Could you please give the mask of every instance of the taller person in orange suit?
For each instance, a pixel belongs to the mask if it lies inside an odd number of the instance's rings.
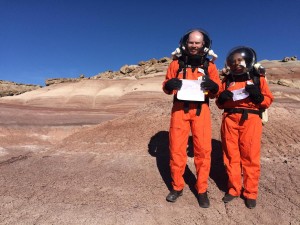
[[[210,171],[211,155],[212,146],[211,145],[211,118],[209,104],[209,98],[215,98],[218,93],[221,83],[216,65],[212,61],[208,59],[207,55],[211,46],[211,41],[208,33],[201,29],[193,29],[188,32],[181,38],[177,54],[173,61],[169,65],[163,86],[163,91],[167,94],[174,95],[173,105],[171,115],[169,134],[170,166],[173,188],[165,199],[170,202],[174,202],[182,195],[185,184],[183,177],[185,171],[187,160],[187,145],[190,132],[191,131],[193,140],[194,150],[194,162],[196,169],[196,189],[198,193],[198,200],[200,207],[207,208],[211,205],[207,194],[208,184],[208,179]],[[192,80],[197,81],[201,80],[198,87],[202,89],[205,93],[203,99],[198,99],[198,96],[192,96],[186,99],[179,99],[178,94],[185,80]]]

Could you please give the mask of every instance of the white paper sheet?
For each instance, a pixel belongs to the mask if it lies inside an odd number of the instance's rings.
[[[243,89],[234,90],[232,91],[233,95],[233,101],[241,100],[246,98],[250,95],[249,94],[245,89],[246,88],[241,88]]]
[[[201,88],[200,84],[202,83],[202,79],[196,80],[190,80],[182,79],[182,85],[181,89],[177,92],[177,97],[179,100],[196,101],[203,101],[205,100],[205,96],[204,92]]]

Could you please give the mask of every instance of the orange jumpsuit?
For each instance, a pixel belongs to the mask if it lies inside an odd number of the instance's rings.
[[[208,184],[208,179],[210,170],[211,154],[211,123],[210,110],[207,103],[202,104],[200,115],[198,117],[196,113],[198,107],[196,103],[189,103],[189,108],[188,112],[184,113],[184,103],[180,101],[174,101],[171,114],[169,136],[170,146],[169,144],[170,156],[170,166],[173,189],[179,191],[183,189],[185,184],[183,177],[187,161],[187,145],[190,132],[192,133],[194,149],[194,163],[196,168],[197,178],[196,188],[199,193],[203,193],[207,190]],[[168,92],[164,87],[166,82],[170,79],[176,77],[179,67],[178,60],[173,60],[169,66],[166,76],[166,79],[163,83],[163,89],[166,94],[176,94],[177,91]],[[211,62],[209,62],[208,71],[210,79],[217,83],[220,90],[221,84],[216,66]],[[196,80],[205,74],[201,69],[195,69],[193,72],[191,68],[186,68],[186,79],[192,80]],[[179,80],[183,78],[183,74],[181,71],[178,76]],[[212,98],[216,96],[209,92],[207,97]]]
[[[222,118],[221,133],[223,153],[223,156],[228,176],[228,193],[234,196],[240,196],[242,189],[242,178],[243,180],[244,190],[243,194],[245,198],[252,199],[256,199],[258,194],[258,185],[260,173],[260,153],[262,130],[262,122],[260,117],[256,114],[248,113],[248,119],[245,120],[241,119],[242,115],[241,113],[228,113],[224,112]],[[230,100],[221,105],[217,104],[220,109],[234,108],[240,108],[256,110],[260,108],[268,108],[271,104],[274,98],[269,88],[265,78],[261,75],[260,80],[260,88],[261,92],[264,96],[263,102],[257,105],[253,103],[249,97],[236,101]],[[240,89],[246,87],[246,81],[239,82],[232,82],[227,89],[227,90],[231,91]],[[223,82],[221,91],[220,92],[226,89],[226,82]]]

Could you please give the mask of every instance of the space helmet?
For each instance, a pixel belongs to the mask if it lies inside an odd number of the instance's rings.
[[[201,50],[199,54],[199,55],[204,56],[205,56],[210,49],[212,44],[212,41],[209,36],[208,31],[207,33],[204,29],[196,28],[195,29],[191,29],[186,32],[181,38],[179,42],[179,46],[181,53],[186,54],[184,55],[189,55],[187,48],[187,43],[190,33],[195,32],[193,31],[198,31],[203,34],[204,40],[204,45]]]
[[[257,60],[256,52],[251,48],[246,46],[238,46],[233,48],[228,52],[228,53],[226,57],[225,66],[225,68],[229,69],[229,72],[233,75],[239,75],[247,73],[251,71],[252,70],[254,65],[256,64]]]

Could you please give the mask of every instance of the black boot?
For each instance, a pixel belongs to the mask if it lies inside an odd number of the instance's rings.
[[[210,202],[208,198],[207,191],[203,193],[199,193],[198,196],[198,202],[200,207],[203,208],[209,208],[210,204]]]
[[[166,200],[169,202],[174,202],[176,201],[178,197],[183,195],[183,190],[179,191],[173,190],[167,195]]]
[[[245,201],[245,205],[246,203],[247,208],[252,209],[256,207],[256,200],[254,199],[250,199],[246,198]]]
[[[227,203],[238,197],[239,196],[234,196],[228,193],[226,193],[224,197],[222,199],[223,202],[226,203]]]

